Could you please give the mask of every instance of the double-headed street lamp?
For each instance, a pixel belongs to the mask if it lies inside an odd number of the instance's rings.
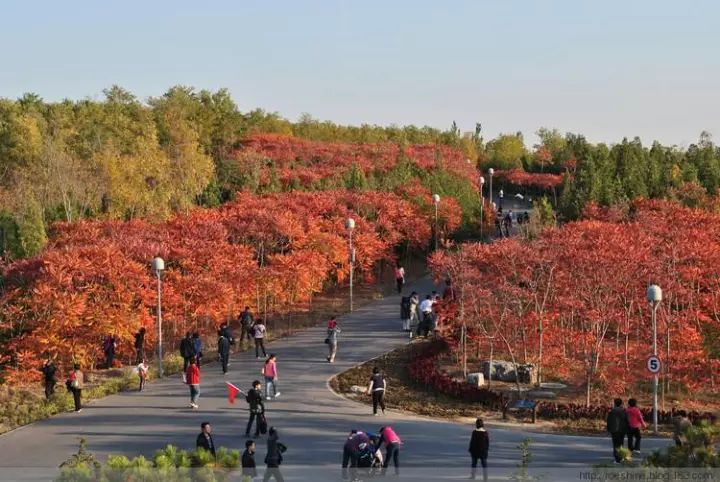
[[[481,201],[480,210],[480,238],[482,242],[482,228],[484,220],[483,216],[484,202],[484,194],[483,189],[485,181],[484,175],[483,177],[482,174],[479,178],[480,192]]]
[[[489,198],[491,202],[492,204],[493,202],[493,195],[492,182],[494,173],[494,169],[489,167],[488,171],[489,179]]]
[[[158,370],[159,378],[163,378],[163,364],[162,341],[162,318],[161,279],[162,273],[166,267],[163,259],[159,257],[155,257],[152,262],[152,269],[157,278],[157,312],[158,334]]]
[[[657,330],[656,313],[662,299],[662,291],[660,287],[654,284],[650,284],[647,289],[646,294],[647,299],[651,306],[652,314],[653,346],[653,357],[657,360]],[[656,435],[658,432],[658,379],[659,365],[653,376],[653,430]]]
[[[349,247],[349,262],[350,266],[349,281],[349,310],[353,312],[353,278],[354,274],[355,252],[352,235],[355,227],[355,222],[353,218],[348,218],[345,222],[345,226],[348,231]]]
[[[434,206],[434,249],[437,250],[438,248],[438,208],[440,201],[440,196],[437,194],[433,194],[432,199]]]

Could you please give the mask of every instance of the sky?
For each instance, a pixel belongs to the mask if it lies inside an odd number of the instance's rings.
[[[696,141],[703,129],[720,136],[720,1],[581,0],[383,0],[168,1],[31,1],[5,0],[0,10],[0,97],[15,98],[32,91],[47,100],[102,98],[102,89],[118,83],[141,99],[160,95],[175,84],[211,89],[228,88],[242,111],[259,107],[295,121],[302,113],[344,124],[414,124],[448,128],[454,120],[463,131],[473,130],[476,122],[482,122],[484,138],[522,131],[529,146],[536,140],[534,133],[541,126],[583,134],[592,142],[617,142],[625,137],[685,146]]]

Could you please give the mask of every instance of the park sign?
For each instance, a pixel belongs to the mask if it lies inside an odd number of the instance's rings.
[[[660,371],[662,366],[661,361],[658,356],[652,355],[647,358],[646,367],[649,372],[654,375],[658,374]]]

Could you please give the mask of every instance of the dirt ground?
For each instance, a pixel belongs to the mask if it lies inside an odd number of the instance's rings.
[[[385,375],[388,385],[388,391],[386,395],[386,405],[390,408],[429,417],[449,419],[463,423],[472,423],[478,416],[495,426],[514,427],[529,431],[562,433],[567,434],[600,435],[605,436],[605,422],[601,420],[586,419],[568,420],[538,420],[532,425],[529,415],[508,414],[507,420],[503,420],[501,412],[487,411],[476,404],[441,394],[419,385],[409,378],[408,368],[414,352],[420,349],[424,341],[418,340],[404,347],[351,369],[332,379],[330,383],[334,391],[350,399],[370,405],[371,401],[368,395],[354,391],[353,386],[366,387],[373,368],[378,366]],[[452,358],[444,358],[441,367],[448,368],[452,366]],[[671,428],[660,426],[660,433],[668,436],[671,432]],[[493,386],[508,388],[511,384],[503,384],[493,381]]]

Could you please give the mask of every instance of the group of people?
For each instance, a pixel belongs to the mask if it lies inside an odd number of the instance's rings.
[[[441,300],[440,295],[434,291],[430,294],[426,295],[425,299],[420,300],[417,292],[413,291],[410,296],[402,297],[400,305],[401,309],[402,330],[408,333],[410,339],[417,337],[427,337],[430,335],[436,335],[439,328],[440,314],[439,316],[438,306]]]
[[[359,469],[363,469],[370,475],[374,475],[377,469],[381,471],[381,475],[384,475],[392,459],[394,467],[395,474],[399,476],[399,457],[402,441],[392,427],[386,426],[380,428],[377,434],[352,429],[343,446],[342,469],[342,480],[359,481]],[[386,450],[384,457],[381,450],[384,443]]]
[[[66,389],[72,394],[74,403],[75,412],[82,412],[82,391],[84,387],[84,374],[81,369],[80,364],[75,363],[65,382]],[[43,382],[45,395],[48,400],[55,394],[55,388],[58,382],[58,370],[54,360],[48,353],[40,370],[43,375]]]
[[[264,482],[268,481],[272,478],[278,482],[284,482],[280,467],[283,461],[283,455],[286,451],[287,447],[279,441],[279,433],[275,427],[270,427],[268,432],[267,451],[264,461],[266,468],[263,478]],[[254,440],[248,439],[245,443],[245,449],[242,454],[241,459],[242,474],[243,482],[250,482],[258,475],[255,457],[257,448]],[[208,422],[201,423],[201,431],[196,440],[196,448],[208,451],[214,458],[216,455],[216,446],[212,434],[212,425]]]
[[[632,398],[628,400],[627,407],[623,407],[623,399],[615,398],[613,407],[608,413],[606,421],[606,429],[610,433],[613,447],[614,463],[619,464],[623,462],[620,450],[624,445],[625,436],[627,439],[627,448],[634,453],[640,453],[641,449],[642,430],[647,426],[642,413],[638,406],[636,399]],[[685,430],[691,423],[685,411],[679,410],[673,418],[674,431],[673,438],[677,446],[684,444]]]
[[[496,237],[509,237],[511,233],[513,221],[513,213],[511,209],[506,213],[504,215],[501,207],[495,216]],[[521,213],[517,213],[515,218],[518,225],[529,223],[530,219],[528,211]]]

